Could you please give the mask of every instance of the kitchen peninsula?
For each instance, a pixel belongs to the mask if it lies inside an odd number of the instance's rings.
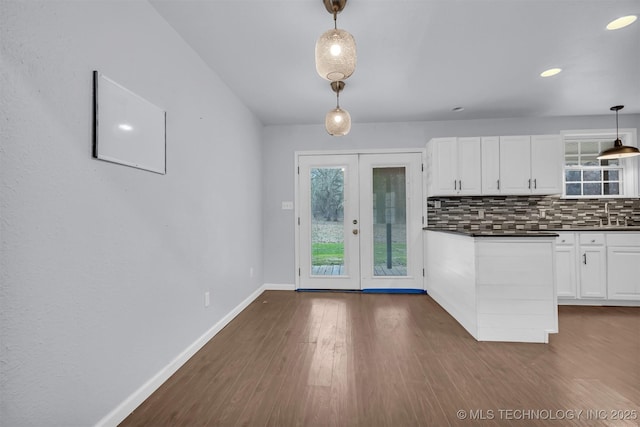
[[[426,269],[426,283],[427,293],[462,325],[478,341],[505,341],[547,343],[549,334],[558,332],[556,281],[555,241],[558,236],[556,232],[528,230],[453,230],[425,228]]]

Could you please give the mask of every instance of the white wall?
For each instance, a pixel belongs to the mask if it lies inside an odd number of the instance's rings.
[[[264,131],[264,177],[263,186],[264,208],[264,223],[269,225],[264,228],[264,278],[266,283],[295,284],[294,247],[294,211],[281,210],[281,201],[294,201],[294,152],[309,150],[341,150],[407,148],[424,147],[428,140],[435,137],[458,136],[479,136],[558,133],[563,130],[586,129],[615,129],[615,117],[609,114],[601,116],[457,121],[363,124],[354,124],[349,135],[342,137],[332,137],[327,134],[323,125],[293,126],[267,126]],[[640,128],[640,115],[620,115],[620,128]],[[357,121],[357,111],[351,111],[352,117]],[[323,117],[319,117],[319,122],[323,122]]]
[[[1,73],[0,120],[1,131],[0,160],[1,221],[0,300],[0,426],[86,426],[95,424],[258,288],[262,281],[261,152],[261,124],[146,1],[1,1],[0,6]],[[167,111],[167,176],[91,159],[91,72],[96,69]],[[211,307],[204,308],[204,291],[211,291]],[[249,267],[255,268],[255,277],[249,278]]]

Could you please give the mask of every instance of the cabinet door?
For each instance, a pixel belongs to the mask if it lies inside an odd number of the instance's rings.
[[[579,260],[580,264],[580,297],[585,298],[606,298],[606,293],[607,286],[606,277],[605,250],[604,246],[581,247],[581,255]]]
[[[500,152],[499,137],[483,137],[481,140],[481,159],[482,195],[493,195],[500,194]]]
[[[576,298],[576,255],[575,246],[564,246],[558,245],[556,248],[556,262],[557,284],[557,295],[559,299]]]
[[[535,135],[531,137],[531,168],[532,190],[532,194],[558,194],[562,193],[562,169],[563,153],[561,140],[559,135]]]
[[[481,142],[479,137],[469,137],[465,138],[458,138],[457,145],[457,157],[458,183],[457,187],[459,195],[480,195],[482,190],[481,185]]]
[[[609,247],[607,255],[607,272],[608,294],[608,299],[627,300],[640,300],[640,247]]]
[[[501,193],[513,195],[522,194],[531,194],[531,186],[530,151],[530,136],[508,136],[504,137],[500,137],[500,175]]]
[[[432,148],[433,152],[432,159],[432,180],[431,187],[433,195],[457,195],[458,180],[457,167],[457,138],[453,137],[451,138],[437,138],[433,139],[428,143],[433,144]]]

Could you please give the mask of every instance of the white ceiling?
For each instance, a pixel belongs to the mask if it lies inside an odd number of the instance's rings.
[[[640,113],[640,21],[619,31],[606,31],[607,22],[624,15],[640,14],[640,0],[349,0],[343,12],[338,15],[338,27],[348,30],[356,40],[358,51],[357,67],[340,98],[342,107],[350,112],[354,123],[614,114],[608,108],[619,103],[626,106],[619,114]],[[265,124],[323,124],[326,112],[335,106],[335,96],[328,83],[316,74],[313,48],[319,35],[333,26],[333,19],[320,0],[150,0],[151,4],[257,116]],[[564,72],[549,78],[539,78],[540,71],[559,66]],[[458,105],[465,108],[456,114],[450,110]]]

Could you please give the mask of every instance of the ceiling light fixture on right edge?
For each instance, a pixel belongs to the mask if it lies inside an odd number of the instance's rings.
[[[610,110],[616,112],[616,139],[614,142],[614,147],[601,152],[597,159],[601,160],[605,160],[623,158],[636,156],[640,156],[640,151],[637,147],[627,146],[623,145],[619,137],[618,130],[618,111],[625,107],[621,105],[610,107]]]
[[[333,136],[343,136],[349,133],[351,126],[351,118],[348,111],[341,109],[339,103],[339,93],[345,88],[345,83],[341,81],[335,81],[330,84],[332,89],[336,94],[336,108],[331,110],[326,114],[325,123],[326,132]]]

